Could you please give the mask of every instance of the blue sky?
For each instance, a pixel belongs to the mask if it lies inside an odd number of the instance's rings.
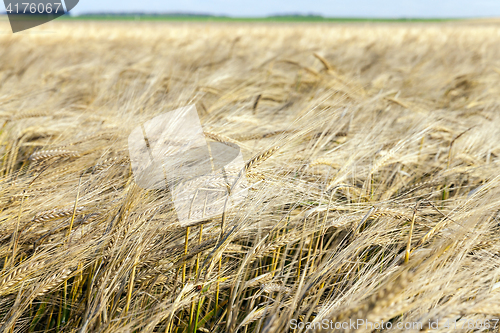
[[[500,16],[500,0],[477,0],[473,1],[459,0],[178,0],[174,1],[170,0],[82,0],[73,11],[74,14],[93,12],[128,12],[132,11],[155,12],[188,12],[229,15],[234,16],[263,16],[288,13],[317,14],[334,17],[482,17],[493,17]]]

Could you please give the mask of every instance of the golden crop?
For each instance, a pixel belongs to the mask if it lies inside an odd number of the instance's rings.
[[[290,321],[319,322],[325,319],[340,322],[361,318],[376,322],[420,322],[458,320],[477,323],[500,318],[499,278],[500,138],[500,26],[494,21],[439,23],[309,24],[102,22],[55,22],[13,36],[3,20],[0,37],[0,332],[62,331],[67,332],[291,332]],[[238,143],[247,162],[246,175],[252,187],[245,202],[221,215],[183,228],[179,225],[167,191],[141,189],[132,180],[126,137],[135,126],[162,113],[195,103],[208,139]]]

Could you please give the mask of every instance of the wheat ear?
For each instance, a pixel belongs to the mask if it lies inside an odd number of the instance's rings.
[[[39,261],[25,266],[21,266],[15,269],[9,274],[0,280],[0,295],[5,294],[10,288],[24,279],[29,271],[35,270],[39,268],[44,262]]]
[[[81,153],[74,151],[56,149],[52,150],[39,151],[32,154],[29,159],[34,162],[43,160],[56,157],[79,157]]]
[[[248,171],[252,168],[266,160],[274,154],[277,150],[281,148],[281,146],[276,146],[256,156],[250,160],[245,164],[245,170]]]
[[[209,131],[204,131],[204,135],[209,138],[215,141],[222,143],[236,143],[235,140],[221,134],[216,133]]]
[[[262,291],[262,292],[270,294],[270,293],[277,292],[286,293],[290,293],[291,289],[291,288],[281,285],[283,284],[275,283],[265,283],[267,284],[262,284],[260,288]]]
[[[278,131],[274,131],[262,134],[254,134],[242,135],[235,138],[236,140],[241,141],[257,140],[260,139],[268,138],[279,135],[288,133],[294,131],[284,130],[276,130]]]
[[[42,290],[35,295],[38,297],[43,295],[49,292],[54,289],[58,286],[65,280],[67,279],[72,272],[70,269],[65,269],[61,272],[59,272],[53,275],[48,279],[46,280]]]
[[[49,211],[45,211],[38,214],[33,218],[32,222],[37,223],[48,222],[46,221],[67,217],[72,215],[74,210],[75,210],[76,213],[80,213],[84,208],[83,206],[78,206],[80,207],[76,207],[76,209],[72,208],[60,209],[54,209]]]

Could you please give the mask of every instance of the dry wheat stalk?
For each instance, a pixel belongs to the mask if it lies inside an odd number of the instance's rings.
[[[249,261],[252,262],[258,259],[263,257],[267,254],[282,246],[286,244],[292,244],[300,240],[304,235],[301,233],[295,232],[291,232],[278,238],[271,243],[266,245],[263,245],[259,248],[255,249],[255,252],[253,256]]]
[[[402,214],[396,211],[387,209],[378,209],[368,217],[371,219],[373,219],[381,217],[393,217],[399,219],[404,219],[410,221],[411,219],[410,217],[404,214]]]
[[[0,295],[8,292],[10,288],[19,283],[28,275],[34,271],[38,270],[43,266],[44,262],[39,261],[33,262],[27,265],[22,265],[18,267],[6,276],[0,280]]]
[[[404,270],[398,277],[395,282],[390,285],[380,289],[377,293],[373,294],[368,300],[345,310],[341,311],[332,318],[333,322],[340,321],[349,320],[349,318],[363,319],[368,318],[372,319],[378,315],[379,311],[383,311],[388,306],[396,300],[400,295],[400,291],[404,289],[408,284],[410,275]]]
[[[259,285],[271,280],[273,278],[273,274],[269,272],[258,276],[246,282],[243,288],[244,289],[249,288],[254,286]]]
[[[85,143],[94,139],[99,138],[105,136],[109,136],[109,133],[96,133],[94,134],[90,134],[82,137],[76,141],[65,144],[59,145],[56,147],[53,148],[55,149],[59,149],[71,146],[77,145],[83,143]]]
[[[290,293],[291,289],[292,288],[290,288],[278,283],[265,283],[260,286],[260,289],[265,293],[271,293],[275,292],[286,293],[284,294]]]
[[[322,165],[326,165],[331,167],[334,169],[339,169],[340,166],[337,164],[333,162],[329,161],[325,159],[318,159],[314,161],[308,164],[310,165],[307,165],[311,168],[315,166]]]
[[[72,270],[65,268],[60,272],[56,273],[48,278],[48,279],[44,281],[44,284],[42,284],[42,289],[36,294],[36,298],[37,297],[41,296],[49,292],[58,286],[71,275],[72,271]]]
[[[272,131],[267,133],[261,134],[249,134],[237,136],[233,138],[238,141],[243,141],[258,140],[272,137],[283,134],[296,132],[294,131],[296,130],[279,130],[275,131]]]
[[[485,249],[490,247],[495,244],[491,241],[480,241],[473,246],[472,251],[475,251]]]
[[[259,181],[262,180],[266,180],[266,177],[262,174],[255,172],[247,172],[246,175],[247,178]]]
[[[431,187],[441,183],[443,181],[439,179],[433,179],[431,180],[425,181],[410,185],[406,186],[401,189],[402,192],[408,192],[418,190],[427,187]]]
[[[272,148],[271,148],[264,152],[256,156],[250,160],[245,164],[245,169],[247,172],[254,167],[266,160],[274,154],[275,152],[281,148],[281,146],[276,146]]]
[[[30,160],[35,162],[40,161],[51,158],[60,157],[79,157],[81,153],[74,151],[65,150],[57,149],[53,149],[55,150],[51,150],[39,151],[34,153],[30,156]]]
[[[62,209],[55,209],[47,211],[42,212],[35,215],[35,216],[32,220],[33,223],[43,223],[51,220],[58,219],[70,216],[73,214],[73,208],[66,208]],[[81,206],[80,206],[76,208],[76,212],[79,213],[83,211],[85,207]]]
[[[228,137],[218,133],[216,133],[209,131],[204,131],[204,135],[209,138],[215,141],[222,143],[230,143],[235,144],[238,143],[234,140]],[[233,147],[232,144],[231,147]]]
[[[375,173],[382,167],[386,165],[394,156],[399,149],[398,150],[398,147],[392,149],[375,162],[370,172],[370,176],[371,175]]]
[[[322,63],[325,68],[325,69],[330,71],[334,69],[333,68],[326,59],[317,53],[313,53],[314,57],[315,57]]]
[[[268,307],[262,307],[260,308],[256,308],[249,313],[242,321],[239,326],[240,327],[244,327],[261,318],[267,313],[268,309]]]
[[[39,117],[43,117],[50,116],[52,115],[50,111],[42,111],[32,110],[30,111],[25,111],[12,116],[10,117],[11,121],[15,121],[28,118]]]
[[[135,282],[139,284],[147,281],[151,280],[160,274],[172,268],[174,264],[170,263],[166,263],[168,264],[163,264],[156,267],[141,271],[137,276],[135,280]]]
[[[126,157],[112,157],[114,158],[110,158],[106,159],[99,163],[94,166],[94,172],[98,172],[110,166],[118,165],[123,166],[127,166],[130,162],[130,158]]]

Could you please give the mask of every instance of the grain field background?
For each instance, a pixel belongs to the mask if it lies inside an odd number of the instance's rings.
[[[500,24],[494,21],[433,23],[321,24],[168,23],[128,22],[53,22],[26,33],[10,34],[6,21],[0,22],[0,42],[0,332],[305,332],[307,323],[318,331],[354,331],[353,327],[333,329],[322,324],[361,319],[392,324],[395,331],[449,331],[445,324],[457,321],[464,331],[498,331],[500,314],[499,171],[500,155]],[[246,161],[250,192],[244,203],[220,215],[186,227],[179,225],[167,192],[160,190],[144,190],[135,184],[128,159],[127,138],[133,128],[159,114],[192,104],[196,105],[207,139],[238,143]],[[421,323],[408,329],[396,329],[397,323]],[[360,332],[375,331],[365,326],[355,329]],[[439,320],[439,327],[428,327]]]

